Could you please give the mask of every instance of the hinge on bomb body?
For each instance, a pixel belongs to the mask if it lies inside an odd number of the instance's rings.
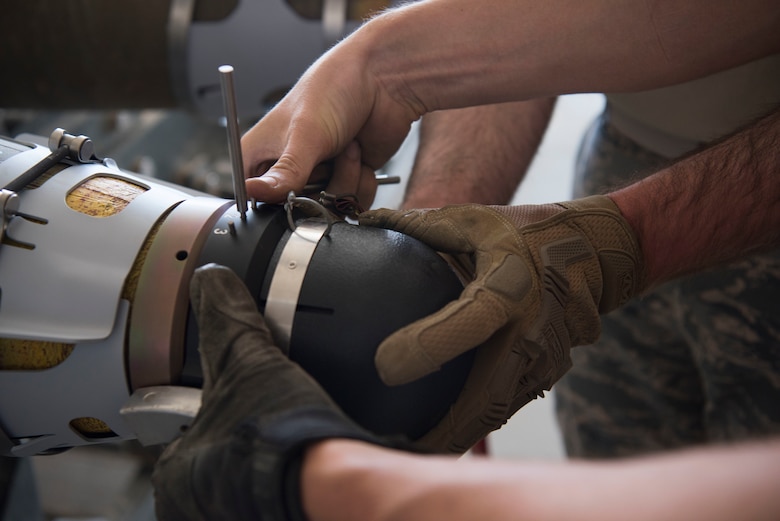
[[[47,224],[47,220],[42,218],[20,212],[18,192],[37,180],[56,165],[62,162],[85,164],[92,163],[103,163],[109,166],[114,164],[113,160],[100,158],[95,154],[93,142],[89,137],[82,135],[77,136],[67,133],[64,129],[58,128],[51,133],[48,142],[50,153],[0,189],[0,243],[27,249],[34,249],[35,245],[10,237],[7,232],[9,224],[14,217],[21,217],[31,222],[39,224]]]

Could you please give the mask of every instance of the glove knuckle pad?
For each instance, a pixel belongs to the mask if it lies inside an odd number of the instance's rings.
[[[524,298],[532,286],[532,275],[525,260],[513,254],[508,254],[498,262],[496,266],[486,278],[483,287],[496,295],[512,301],[518,301]]]

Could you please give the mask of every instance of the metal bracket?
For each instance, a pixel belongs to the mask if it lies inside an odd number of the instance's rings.
[[[67,159],[79,164],[104,163],[110,167],[116,165],[111,158],[101,159],[95,155],[93,142],[87,136],[81,135],[75,136],[68,133],[62,128],[56,128],[51,134],[48,141],[48,147],[51,153],[41,159],[18,176],[6,184],[0,191],[0,211],[2,215],[2,221],[0,227],[0,242],[7,241],[33,249],[34,245],[13,239],[7,235],[7,227],[13,217],[20,216],[41,224],[45,224],[47,220],[19,212],[19,199],[17,193],[51,169],[55,164]]]
[[[11,190],[2,189],[0,192],[0,210],[1,214],[0,219],[0,243],[5,236],[8,224],[13,217],[17,214],[19,207],[19,199],[17,194]]]
[[[19,198],[17,193],[13,191],[4,189],[0,189],[0,212],[1,216],[0,233],[0,245],[5,244],[21,247],[29,249],[34,249],[35,245],[12,238],[7,232],[8,227],[13,218],[18,216],[39,224],[46,224],[46,220],[19,211]]]
[[[136,435],[140,443],[146,446],[172,442],[192,423],[200,408],[201,404],[202,390],[194,388],[177,386],[155,386],[136,390],[120,410],[120,414]]]
[[[68,152],[67,156],[73,161],[84,164],[94,162],[101,162],[94,152],[94,145],[89,137],[82,135],[75,136],[68,133],[62,128],[56,128],[50,135],[48,143],[49,149],[54,152],[64,146],[67,147]]]
[[[52,167],[66,158],[80,164],[97,163],[103,161],[94,154],[94,146],[90,138],[83,135],[75,136],[58,127],[51,134],[48,143],[50,154],[42,159],[2,188],[14,192],[18,192],[44,174]]]

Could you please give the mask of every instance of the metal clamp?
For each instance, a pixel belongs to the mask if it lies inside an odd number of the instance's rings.
[[[42,159],[2,188],[13,192],[18,192],[44,174],[55,165],[66,158],[81,164],[92,163],[98,163],[102,161],[94,154],[94,145],[89,137],[83,135],[75,136],[58,127],[50,136],[48,144],[51,153]]]
[[[276,343],[283,351],[288,352],[299,296],[308,267],[318,244],[322,237],[328,235],[331,229],[332,221],[327,211],[318,203],[309,199],[296,197],[291,194],[285,207],[288,213],[288,220],[293,231],[283,249],[273,274],[268,294],[264,315]],[[310,205],[314,208],[319,208],[328,221],[306,219],[295,225],[291,215],[293,205]]]
[[[40,224],[45,224],[47,220],[19,212],[19,199],[17,193],[46,173],[55,165],[66,159],[82,164],[104,162],[95,155],[93,142],[87,136],[81,135],[75,136],[68,133],[62,128],[56,128],[51,134],[48,141],[50,153],[0,189],[0,213],[2,214],[0,228],[0,242],[7,241],[32,249],[34,245],[11,239],[7,234],[7,228],[13,217],[20,216]],[[109,163],[113,162],[109,159],[105,159]]]
[[[49,149],[54,153],[63,146],[67,147],[68,152],[67,155],[70,159],[82,164],[100,161],[95,154],[94,144],[89,137],[82,135],[75,136],[68,133],[62,128],[56,128],[50,135],[48,143]]]

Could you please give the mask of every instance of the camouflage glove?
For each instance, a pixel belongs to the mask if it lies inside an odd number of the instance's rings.
[[[202,406],[192,425],[184,435],[168,446],[158,462],[153,475],[157,516],[160,521],[183,520],[304,520],[299,494],[300,463],[305,446],[319,440],[336,437],[377,441],[347,418],[316,383],[298,366],[285,357],[274,344],[270,334],[251,297],[240,279],[227,268],[211,265],[196,271],[191,283],[191,302],[199,323],[200,351],[204,375]]]
[[[360,214],[360,224],[393,229],[421,240],[433,248],[469,265],[471,277],[460,298],[439,311],[394,333],[379,346],[375,360],[381,379],[390,386],[412,381],[438,369],[445,362],[479,345],[474,365],[464,389],[447,417],[419,442],[424,447],[440,451],[463,452],[504,422],[530,400],[542,395],[570,368],[570,347],[593,342],[600,334],[599,314],[615,309],[643,288],[643,259],[633,231],[608,197],[596,196],[566,203],[535,206],[491,207],[476,205],[449,206],[439,210],[392,211],[383,209]]]

